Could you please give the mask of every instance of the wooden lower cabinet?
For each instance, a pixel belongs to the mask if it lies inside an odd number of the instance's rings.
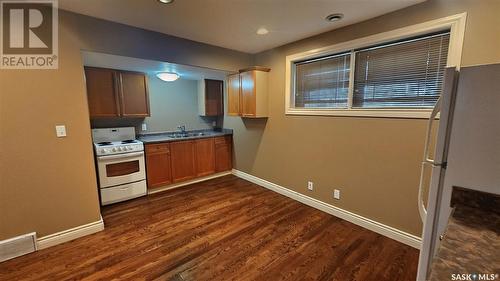
[[[230,171],[232,168],[232,136],[224,136],[215,138],[215,167],[216,172]]]
[[[195,141],[180,141],[170,143],[171,155],[171,160],[172,174],[173,182],[178,182],[188,180],[193,178],[196,176],[195,155]]]
[[[223,136],[221,137],[209,138],[153,144],[145,144],[147,177],[148,188],[154,188],[210,175],[219,172],[230,171],[232,168],[232,136]]]
[[[215,173],[215,147],[214,138],[207,138],[195,140],[196,170],[196,176],[199,177],[206,176]]]
[[[172,181],[171,167],[170,146],[168,143],[163,143],[159,144],[148,144],[145,146],[146,156],[147,182],[148,188],[152,188],[170,184]]]

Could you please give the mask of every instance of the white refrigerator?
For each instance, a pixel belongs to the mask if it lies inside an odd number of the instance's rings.
[[[463,187],[496,194],[500,192],[500,64],[492,64],[466,67],[462,67],[459,72],[456,68],[447,68],[444,77],[443,91],[434,109],[428,122],[418,199],[419,211],[424,225],[417,277],[417,281],[427,280],[432,263],[433,257],[436,253],[444,233],[452,210],[450,206],[451,193],[453,186]],[[432,171],[427,194],[424,185],[426,176],[425,172],[429,167]]]

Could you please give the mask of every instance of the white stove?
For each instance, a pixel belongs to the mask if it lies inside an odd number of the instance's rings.
[[[135,139],[135,131],[134,127],[123,127],[121,128],[114,128],[92,129],[92,135],[97,165],[100,192],[102,205],[110,204],[126,200],[147,194],[144,154],[144,146],[142,142]]]

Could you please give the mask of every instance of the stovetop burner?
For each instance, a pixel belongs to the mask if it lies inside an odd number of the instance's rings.
[[[136,143],[136,140],[128,139],[130,140],[126,140],[122,141],[123,144]]]
[[[112,144],[112,142],[101,142],[97,143],[99,146],[107,146]]]

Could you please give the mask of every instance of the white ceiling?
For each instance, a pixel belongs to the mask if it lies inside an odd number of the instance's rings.
[[[393,11],[425,1],[426,0],[176,0],[171,4],[161,4],[156,0],[59,0],[59,7],[74,12],[176,36],[196,41],[249,53],[255,53],[327,31],[362,21]],[[323,18],[332,13],[345,13],[344,19],[335,23],[326,22]],[[271,32],[266,35],[257,35],[256,30],[261,27],[265,27]]]
[[[82,55],[85,66],[89,66],[107,68],[134,71],[143,72],[154,76],[156,73],[165,71],[168,72],[174,72],[180,75],[181,79],[195,80],[208,79],[213,79],[224,80],[229,73],[223,71],[211,69],[177,64],[165,62],[142,59],[122,56],[101,53],[84,51],[83,50]]]

